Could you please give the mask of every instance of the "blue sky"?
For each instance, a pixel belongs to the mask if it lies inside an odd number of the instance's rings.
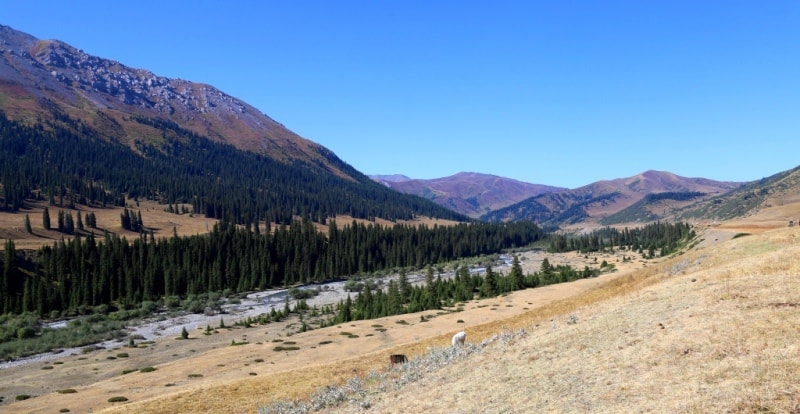
[[[627,177],[653,168],[685,176],[735,181],[755,180],[800,165],[800,1],[321,1],[45,1],[3,1],[0,22],[41,39],[59,39],[89,53],[164,76],[210,84],[249,103],[302,136],[326,146],[355,168],[367,174],[401,173],[414,178],[439,178],[467,170],[530,182],[574,188],[599,180]]]

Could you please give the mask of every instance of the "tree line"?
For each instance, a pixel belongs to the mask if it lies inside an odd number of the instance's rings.
[[[27,200],[47,200],[49,205],[68,209],[80,204],[95,207],[124,206],[126,198],[155,200],[166,205],[190,204],[194,213],[239,224],[266,222],[289,224],[298,216],[322,223],[329,217],[344,215],[370,220],[381,218],[394,221],[422,216],[465,221],[470,219],[423,198],[395,192],[368,178],[322,147],[316,151],[349,177],[341,177],[310,161],[282,162],[261,154],[239,150],[230,145],[216,142],[182,128],[173,122],[133,116],[132,121],[158,129],[160,140],[133,139],[132,147],[104,136],[80,121],[56,112],[55,120],[28,125],[8,119],[0,112],[0,210],[15,212],[27,207]]]
[[[327,234],[318,231],[312,222],[307,219],[290,226],[280,225],[262,232],[252,227],[219,222],[208,234],[157,239],[145,233],[130,241],[114,234],[77,236],[42,248],[32,254],[17,254],[12,240],[6,243],[0,287],[0,313],[33,312],[41,316],[54,312],[77,312],[100,305],[123,308],[171,296],[177,297],[214,291],[241,292],[335,279],[357,274],[408,267],[422,268],[425,264],[442,262],[526,246],[543,239],[546,235],[537,225],[527,222],[498,224],[467,223],[450,226],[421,226],[397,225],[389,227],[354,222],[341,228],[332,220]]]
[[[652,257],[657,249],[663,257],[676,251],[682,243],[695,237],[695,233],[690,224],[682,222],[671,223],[665,222],[656,222],[637,228],[625,228],[621,230],[610,227],[595,230],[586,235],[572,236],[561,234],[554,234],[550,235],[549,251],[556,252],[578,251],[584,253],[602,251],[616,247],[622,247],[642,253],[646,252]]]
[[[460,266],[452,278],[444,279],[439,276],[435,277],[432,267],[428,265],[424,285],[412,286],[403,272],[397,280],[390,280],[386,289],[373,289],[367,284],[354,300],[350,297],[338,303],[332,325],[357,320],[373,319],[387,316],[438,309],[444,306],[454,306],[460,303],[478,298],[488,298],[509,293],[514,291],[598,276],[603,269],[599,268],[591,269],[587,266],[581,270],[565,265],[552,266],[546,258],[542,262],[540,271],[524,275],[517,255],[514,255],[509,275],[496,273],[489,264],[482,273],[470,271],[467,266]]]

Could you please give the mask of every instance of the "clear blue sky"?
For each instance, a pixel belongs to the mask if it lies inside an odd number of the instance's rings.
[[[68,1],[10,0],[0,6],[0,23],[43,39],[59,39],[90,53],[165,76],[210,84],[254,106],[301,135],[325,146],[367,175],[401,173],[414,178],[439,178],[463,171],[483,172],[530,182],[575,188],[598,180],[626,177],[654,168],[685,176],[737,181],[755,180],[800,165],[800,1],[432,1],[149,1]]]

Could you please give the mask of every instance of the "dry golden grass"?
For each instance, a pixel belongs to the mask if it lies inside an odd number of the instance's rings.
[[[72,214],[75,221],[79,211],[84,221],[87,213],[93,212],[97,220],[97,229],[93,230],[95,234],[101,235],[106,231],[131,239],[138,237],[138,233],[122,229],[120,217],[123,208],[93,208],[79,205],[75,210],[62,209],[50,205],[51,230],[45,230],[43,226],[42,213],[48,202],[29,202],[30,208],[14,213],[0,212],[0,240],[13,239],[17,250],[34,250],[46,245],[50,245],[62,239],[72,238],[54,230],[57,226],[58,211],[63,210]],[[164,211],[168,206],[150,201],[137,202],[129,200],[126,208],[136,213],[141,213],[143,222],[148,232],[152,231],[155,237],[172,237],[174,233],[183,236],[188,236],[207,233],[216,224],[217,220],[204,218],[202,215],[174,214]],[[339,228],[351,225],[353,221],[365,224],[379,224],[387,227],[396,223],[380,219],[373,222],[346,216],[337,216],[335,219]],[[398,221],[402,224],[415,225],[454,225],[453,221],[422,217],[407,221]],[[33,234],[26,233],[24,225],[26,214],[30,220]],[[320,231],[327,232],[327,226],[316,225]],[[0,243],[0,251],[4,250],[4,243]],[[191,205],[184,205],[187,209],[191,210]],[[272,229],[277,227],[274,223]]]
[[[800,258],[800,233],[795,229],[781,229],[732,240],[707,249],[701,249],[630,276],[623,277],[570,301],[560,302],[543,313],[552,315],[552,321],[536,317],[523,323],[530,335],[511,345],[482,353],[446,368],[402,390],[373,396],[372,409],[376,412],[703,412],[800,412]],[[568,314],[577,314],[578,324],[565,324]]]

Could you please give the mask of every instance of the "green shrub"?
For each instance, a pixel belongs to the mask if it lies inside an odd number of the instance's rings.
[[[57,393],[62,394],[69,394],[76,393],[78,392],[74,389],[70,389],[63,389],[57,390]]]
[[[21,339],[32,338],[35,336],[36,332],[32,327],[23,327],[18,329],[16,335],[18,339]]]
[[[151,366],[147,366],[149,367],[146,367],[139,369],[139,371],[144,373],[156,371],[158,369],[156,368]]]
[[[203,377],[203,374],[190,374],[189,373],[188,378],[199,378]]]
[[[27,394],[21,394],[19,395],[18,395],[14,398],[18,401],[26,400],[30,398],[31,398],[31,396]]]
[[[110,403],[117,402],[125,402],[129,400],[126,397],[122,396],[115,396],[117,397],[112,397],[108,399],[108,402],[112,402]]]

